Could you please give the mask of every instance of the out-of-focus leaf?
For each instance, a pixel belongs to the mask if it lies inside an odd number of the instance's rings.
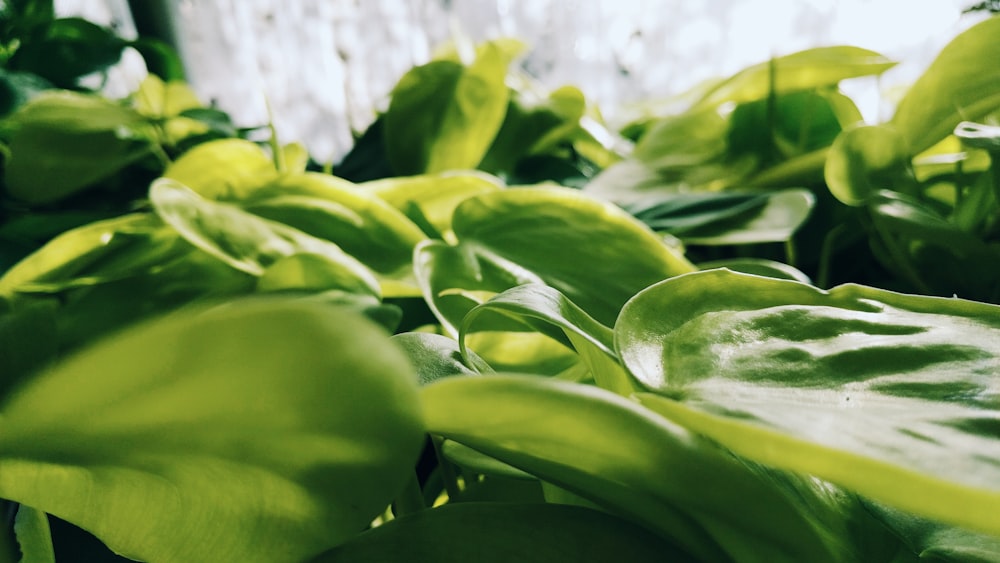
[[[359,187],[370,190],[394,207],[405,214],[410,213],[414,205],[439,234],[451,233],[451,221],[455,208],[464,200],[479,194],[498,190],[503,186],[498,179],[488,174],[472,171],[448,172],[439,174],[392,178],[364,183]]]
[[[411,69],[394,88],[389,108],[384,117],[384,136],[388,157],[398,176],[476,168],[491,145],[503,122],[509,98],[509,90],[504,83],[509,62],[508,56],[498,44],[488,41],[468,66],[452,61],[438,60]]]
[[[909,89],[899,104],[891,122],[904,138],[909,154],[918,154],[952,133],[959,122],[977,120],[1000,107],[1000,68],[992,62],[1000,58],[1000,43],[995,40],[1000,32],[1000,18],[993,17],[985,20],[963,32],[944,47],[929,67]]]
[[[378,328],[356,316],[335,309],[278,301],[235,303],[205,312],[188,312],[134,328],[62,362],[4,402],[0,495],[56,515],[93,533],[115,551],[135,559],[151,561],[300,561],[330,548],[362,531],[403,487],[424,441],[416,385],[406,360]]]
[[[832,194],[844,204],[854,206],[864,205],[878,190],[894,189],[903,191],[904,186],[897,185],[907,182],[910,156],[907,152],[903,138],[892,128],[885,126],[860,126],[844,132],[835,140],[828,154],[824,170],[825,180]]]
[[[421,389],[428,430],[474,449],[578,495],[657,532],[700,560],[817,561],[837,560],[820,531],[802,517],[793,503],[767,481],[721,450],[629,400],[599,388],[545,378],[505,375],[484,377],[445,378]],[[739,510],[733,510],[733,498],[740,499]],[[802,495],[817,494],[803,488]]]
[[[18,309],[0,314],[0,375],[0,398],[7,396],[12,388],[56,358],[58,350],[58,340],[56,332],[55,302],[50,301],[29,302]]]
[[[937,560],[958,563],[995,563],[1000,561],[1000,536],[990,536],[938,523],[880,505],[866,502],[868,510],[886,526],[902,538],[912,552],[920,555],[921,560]]]
[[[478,253],[486,252],[500,256],[521,268],[528,270],[559,291],[600,323],[611,326],[624,302],[641,289],[665,278],[694,270],[694,266],[639,222],[616,206],[591,198],[571,189],[538,187],[512,189],[485,194],[465,200],[455,211],[453,229],[458,239]]]
[[[267,219],[285,224],[315,237],[333,242],[380,274],[404,278],[412,277],[412,256],[415,245],[426,237],[423,232],[400,212],[378,197],[365,190],[328,175],[308,173],[287,174],[260,190],[242,205],[244,209]]]
[[[24,72],[14,72],[4,69],[0,69],[0,117],[6,116],[34,97],[46,90],[53,88],[53,85],[44,79],[32,73]]]
[[[798,228],[806,221],[815,204],[815,197],[810,190],[802,189],[786,189],[765,194],[764,205],[757,210],[752,210],[682,232],[678,235],[685,244],[710,245],[726,245],[751,244],[771,242],[783,242],[791,239]]]
[[[684,552],[634,524],[599,511],[578,507],[555,504],[462,503],[423,511],[393,520],[358,537],[311,561],[311,563],[378,563],[403,560],[414,563],[507,563],[511,561],[526,563],[549,563],[555,561],[572,561],[582,563],[603,563],[614,560],[642,563],[668,561],[680,563],[697,561]]]
[[[58,292],[70,287],[98,284],[124,278],[156,268],[179,254],[191,248],[179,240],[175,233],[156,216],[148,214],[132,214],[88,224],[63,233],[15,265],[0,278],[0,294]]]
[[[35,29],[21,44],[7,62],[7,67],[13,70],[32,72],[44,78],[59,88],[73,88],[77,86],[78,79],[86,75],[103,70],[118,62],[127,43],[116,35],[113,30],[99,26],[82,18],[61,18],[53,20],[43,27]]]
[[[781,93],[833,85],[848,78],[880,74],[897,64],[877,52],[853,46],[836,46],[809,49],[777,58],[745,69],[708,90],[698,103],[697,107],[713,107],[726,102],[746,102],[763,99],[772,91],[772,71],[774,91]]]
[[[13,132],[9,142],[10,158],[5,162],[4,181],[9,195],[30,204],[48,204],[72,195],[109,176],[150,153],[152,133],[144,118],[135,111],[99,97],[65,91],[44,92],[25,104],[8,119]]]
[[[177,181],[206,198],[217,200],[238,200],[246,198],[256,190],[266,185],[277,178],[277,173],[272,160],[257,144],[241,139],[221,139],[200,144],[187,152],[164,170],[163,176]]]
[[[662,230],[678,236],[685,231],[750,212],[765,206],[768,194],[756,193],[711,192],[689,192],[687,193],[665,194],[657,198],[650,197],[648,201],[624,207],[626,210],[655,230]]]
[[[162,178],[154,182],[150,190],[150,199],[158,215],[190,243],[236,269],[257,276],[263,275],[267,267],[284,257],[302,253],[318,254],[329,260],[328,267],[339,267],[342,289],[351,292],[380,296],[379,283],[368,269],[334,243],[314,237],[286,225],[258,217],[231,204],[209,201],[171,178]]]
[[[521,158],[531,154],[544,152],[559,142],[567,139],[571,133],[579,129],[579,122],[586,109],[586,101],[582,92],[574,87],[567,86],[553,91],[547,98],[536,99],[531,92],[516,92],[511,96],[505,118],[491,146],[480,164],[481,169],[494,173],[511,173]]]
[[[641,394],[641,402],[677,423],[709,437],[745,457],[770,466],[815,475],[879,501],[921,515],[988,533],[1000,534],[1000,487],[996,367],[1000,364],[1000,307],[969,301],[907,295],[855,285],[843,285],[826,292],[801,283],[715,270],[671,279],[639,293],[624,308],[615,328],[616,348],[628,370],[654,393]]]
[[[445,336],[431,333],[408,332],[392,336],[392,340],[405,352],[416,371],[419,383],[425,385],[444,377],[459,375],[478,375],[477,366],[483,365],[483,360],[475,358],[467,364],[456,340]],[[470,350],[469,354],[475,355]]]

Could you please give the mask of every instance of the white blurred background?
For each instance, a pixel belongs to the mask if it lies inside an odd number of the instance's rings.
[[[982,17],[961,14],[973,0],[543,0],[169,0],[160,4],[185,62],[189,80],[204,101],[212,101],[232,115],[239,125],[259,125],[268,122],[265,100],[269,100],[282,141],[303,141],[320,161],[338,160],[352,145],[352,131],[363,130],[386,105],[388,92],[406,70],[429,59],[434,48],[459,31],[476,40],[511,35],[526,40],[532,49],[522,61],[523,68],[547,86],[576,85],[599,106],[612,123],[630,103],[675,95],[705,79],[727,75],[768,58],[815,46],[849,44],[876,50],[903,63],[878,80],[866,79],[848,86],[870,122],[888,117],[885,101],[915,78],[947,41]],[[127,0],[55,0],[59,15],[83,15],[100,23],[113,23],[125,36],[134,32]],[[108,84],[111,95],[127,93],[144,75],[141,59],[132,54]],[[140,9],[146,0],[132,3]]]

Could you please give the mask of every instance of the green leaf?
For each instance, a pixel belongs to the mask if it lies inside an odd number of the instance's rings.
[[[797,281],[807,284],[812,283],[808,276],[799,270],[786,264],[770,260],[755,258],[735,258],[699,263],[698,267],[702,270],[725,268],[737,272],[781,279]]]
[[[498,44],[489,41],[478,51],[475,61],[467,66],[453,61],[438,60],[411,69],[393,89],[389,108],[384,117],[385,141],[389,160],[398,176],[476,168],[489,148],[501,126],[507,109],[509,90],[504,83],[509,62],[508,56]]]
[[[21,563],[56,563],[48,519],[46,513],[21,503],[17,509],[14,524],[14,529],[21,553]]]
[[[13,387],[25,380],[33,373],[55,359],[58,351],[58,341],[56,335],[55,303],[50,301],[30,302],[13,311],[0,314],[0,382],[0,398],[5,397]]]
[[[768,481],[729,455],[630,400],[595,387],[533,376],[496,375],[487,377],[445,378],[420,389],[428,431],[458,442],[569,491],[657,532],[689,553],[704,561],[819,561],[832,560],[819,531],[800,516],[798,508]]]
[[[695,245],[733,245],[788,241],[809,216],[816,202],[815,196],[808,189],[788,189],[768,193],[763,207],[757,211],[735,216],[717,223],[713,223],[682,233],[679,237],[685,243]]]
[[[267,267],[284,257],[302,253],[318,254],[326,258],[330,267],[339,268],[338,279],[343,281],[342,289],[352,292],[379,296],[380,291],[378,282],[367,268],[332,242],[316,238],[286,225],[258,217],[231,204],[209,201],[173,179],[161,178],[154,182],[150,190],[150,199],[158,215],[190,243],[236,269],[260,277]]]
[[[28,101],[46,90],[53,88],[52,84],[35,74],[26,72],[12,72],[5,69],[0,69],[0,117],[5,117]]]
[[[629,394],[635,390],[627,375],[619,368],[616,354],[613,348],[613,334],[611,329],[599,323],[558,291],[546,285],[534,283],[521,285],[500,293],[468,312],[462,322],[459,339],[463,355],[468,355],[467,336],[474,331],[487,330],[503,330],[505,326],[490,321],[498,316],[519,320],[538,332],[575,350],[593,374],[598,385],[621,394]]]
[[[0,278],[0,294],[60,292],[68,288],[99,284],[121,279],[151,270],[190,250],[190,246],[185,243],[154,214],[138,213],[91,223],[65,232],[19,262]]]
[[[277,301],[234,303],[201,313],[190,311],[137,327],[76,355],[30,383],[2,407],[4,430],[0,443],[0,495],[54,514],[95,534],[112,549],[131,558],[152,561],[301,561],[344,541],[367,527],[409,479],[424,439],[414,378],[404,356],[388,342],[384,333],[362,318],[331,308]]]
[[[482,359],[475,359],[467,364],[456,340],[442,335],[430,333],[408,332],[392,336],[392,340],[407,356],[416,371],[420,385],[425,385],[444,377],[459,375],[479,375],[476,365],[482,365]]]
[[[403,560],[414,563],[507,563],[514,560],[525,563],[549,563],[555,561],[570,561],[582,563],[604,563],[608,561],[651,562],[671,561],[681,563],[695,560],[675,547],[629,522],[598,511],[579,507],[550,504],[463,503],[440,507],[399,518],[359,536],[353,540],[315,559],[310,563],[378,563]]]
[[[686,193],[665,194],[660,197],[647,199],[641,203],[625,206],[626,210],[655,230],[666,231],[678,236],[685,231],[700,227],[759,209],[766,204],[767,195],[759,193],[709,192],[690,192]]]
[[[163,175],[189,187],[203,197],[218,200],[241,200],[278,177],[272,160],[257,144],[241,139],[221,139],[200,144],[187,152],[167,167]]]
[[[570,189],[537,187],[512,189],[485,194],[465,200],[455,211],[453,228],[457,238],[478,254],[493,254],[535,274],[601,323],[611,325],[625,301],[640,290],[662,279],[695,270],[684,257],[620,208]]]
[[[21,44],[7,63],[9,69],[31,72],[44,78],[59,88],[75,88],[80,77],[106,69],[120,60],[122,52],[127,43],[116,35],[113,30],[101,27],[82,18],[61,18],[53,20],[43,27],[35,29]]]
[[[847,130],[836,138],[829,152],[824,169],[824,177],[831,193],[842,203],[852,206],[865,205],[878,190],[902,190],[907,182],[910,156],[901,135],[890,126],[860,126]]]
[[[541,283],[540,277],[497,256],[488,253],[478,252],[470,245],[452,245],[439,241],[428,240],[418,245],[414,255],[414,270],[425,300],[446,333],[457,337],[462,320],[469,311],[492,295],[524,283],[534,282]]]
[[[451,232],[451,222],[455,208],[464,200],[480,194],[499,190],[502,186],[499,179],[484,173],[472,171],[464,171],[427,175],[393,178],[363,183],[360,187],[371,191],[401,212],[408,213],[415,206],[437,232],[446,236]]]
[[[398,279],[412,278],[412,256],[415,245],[426,237],[422,231],[404,215],[381,199],[367,191],[330,176],[317,173],[286,174],[270,185],[257,191],[253,197],[243,203],[243,208],[258,216],[290,226],[315,237],[333,242],[380,274]]]
[[[989,536],[915,517],[909,514],[880,505],[868,503],[866,508],[870,511],[886,526],[902,538],[912,552],[919,554],[921,559],[938,560],[959,563],[995,563],[1000,561],[1000,536]]]
[[[715,270],[670,279],[641,292],[624,307],[615,329],[617,351],[628,370],[654,393],[640,395],[641,402],[686,428],[705,435],[745,457],[772,467],[815,475],[878,501],[930,518],[989,533],[1000,534],[1000,487],[1000,442],[997,431],[1000,420],[994,375],[1000,358],[1000,307],[968,301],[906,295],[855,285],[843,285],[826,292],[801,283]]]
[[[185,71],[183,62],[177,52],[167,43],[151,37],[140,37],[127,44],[140,53],[149,72],[165,81],[185,80]]]
[[[579,122],[586,110],[586,100],[582,92],[574,87],[566,86],[551,92],[545,99],[532,92],[525,90],[517,91],[511,96],[503,124],[480,165],[482,169],[495,173],[513,173],[519,160],[531,154],[542,153],[565,141],[580,128]]]
[[[9,195],[30,204],[48,204],[62,199],[103,180],[150,153],[152,132],[144,118],[135,111],[99,97],[65,91],[44,92],[24,105],[9,118],[9,125],[14,129],[9,141],[10,157],[5,163],[4,181]]]
[[[913,84],[899,104],[891,123],[905,139],[910,154],[915,155],[929,148],[952,133],[961,121],[976,121],[1000,107],[1000,70],[994,62],[1000,58],[1000,44],[995,39],[1000,32],[1000,18],[993,17],[985,20],[963,32],[946,45],[922,76]]]
[[[772,91],[772,78],[775,93],[782,93],[833,85],[848,78],[880,74],[897,64],[877,52],[853,46],[836,46],[809,49],[773,59],[747,68],[713,87],[701,98],[696,107],[713,107],[726,102],[746,102],[763,99]]]

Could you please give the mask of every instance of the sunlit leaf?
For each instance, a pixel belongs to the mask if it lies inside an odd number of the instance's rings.
[[[864,205],[878,190],[904,190],[910,158],[903,140],[898,132],[888,126],[860,126],[844,132],[835,140],[828,154],[823,174],[831,193],[844,204],[854,206]]]
[[[238,270],[257,276],[262,275],[267,267],[284,257],[302,253],[318,254],[328,259],[331,266],[338,265],[345,290],[380,295],[378,282],[367,268],[335,244],[309,235],[286,225],[258,217],[231,204],[210,201],[172,179],[163,178],[155,181],[150,190],[150,198],[158,215],[190,243]]]
[[[1000,69],[993,61],[1000,59],[1000,43],[995,40],[1000,31],[1000,18],[993,17],[985,20],[963,32],[944,47],[929,67],[909,89],[899,104],[891,122],[904,138],[911,155],[918,154],[952,133],[960,122],[977,120],[1000,107]]]
[[[615,328],[618,353],[630,372],[656,394],[642,394],[641,402],[679,424],[706,435],[743,456],[774,467],[816,475],[881,502],[931,518],[1000,535],[1000,487],[996,367],[1000,364],[1000,307],[970,301],[906,295],[855,285],[842,285],[827,292],[805,284],[715,270],[674,278],[641,292],[625,306]]]
[[[704,561],[726,561],[747,558],[776,561],[821,561],[834,559],[820,532],[800,516],[792,501],[769,482],[727,454],[625,398],[594,387],[538,377],[493,375],[488,377],[445,378],[421,389],[427,426],[431,432],[470,447],[642,524]],[[739,510],[733,510],[733,499],[739,499]],[[817,494],[802,488],[800,495]]]

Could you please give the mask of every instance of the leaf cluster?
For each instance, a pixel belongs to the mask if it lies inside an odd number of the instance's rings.
[[[0,288],[0,496],[15,515],[0,535],[0,561],[312,561],[530,561],[883,562],[1000,561],[1000,286],[997,250],[998,77],[993,53],[1000,20],[992,18],[959,35],[912,87],[889,122],[868,126],[838,84],[848,78],[877,75],[894,64],[875,52],[849,47],[815,49],[764,62],[688,94],[668,112],[656,108],[614,133],[574,87],[544,92],[513,67],[521,44],[507,40],[453,45],[400,78],[389,105],[332,173],[317,170],[302,145],[252,141],[220,111],[202,106],[184,83],[152,77],[125,101],[61,88],[38,92],[5,118]],[[96,536],[101,553],[81,551],[62,535],[64,527]],[[11,3],[8,12],[28,22],[31,3]]]

